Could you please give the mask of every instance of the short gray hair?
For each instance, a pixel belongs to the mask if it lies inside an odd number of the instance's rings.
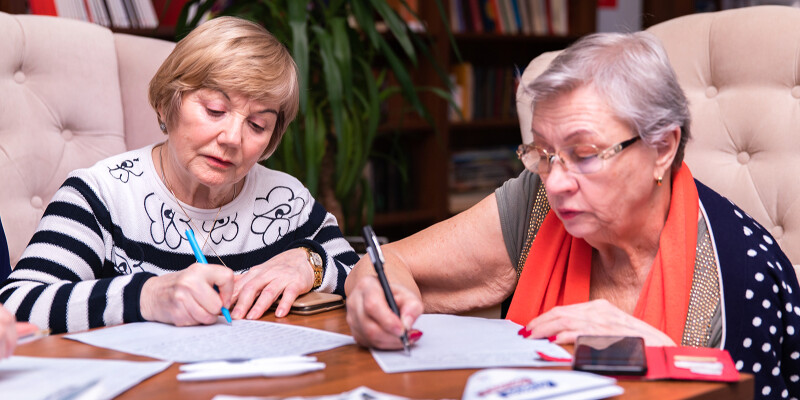
[[[690,116],[687,99],[678,82],[665,51],[657,37],[647,32],[630,33],[598,33],[585,36],[559,54],[550,65],[527,89],[531,91],[533,109],[539,102],[568,93],[580,87],[590,86],[606,101],[618,118],[627,123],[648,145],[656,147],[664,143],[665,135],[676,127],[680,127],[682,132],[676,155],[672,165],[673,169],[679,168],[683,160],[685,146],[690,136]]]

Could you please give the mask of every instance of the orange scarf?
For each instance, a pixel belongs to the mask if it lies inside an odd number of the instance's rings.
[[[665,332],[676,344],[681,344],[689,302],[695,259],[699,202],[696,186],[686,163],[674,173],[669,213],[660,237],[658,251],[648,276],[641,290],[634,313],[635,317]],[[574,304],[589,301],[590,289],[592,248],[582,239],[573,237],[567,233],[562,223],[551,209],[545,218],[532,245],[506,318],[523,325],[556,306]]]

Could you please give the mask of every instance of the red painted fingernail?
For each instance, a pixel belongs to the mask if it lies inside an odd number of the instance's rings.
[[[518,334],[524,337],[524,338],[528,338],[531,334],[532,333],[531,330],[530,330],[525,327],[524,327],[519,330]]]
[[[550,343],[551,341],[551,343],[556,341],[557,337],[557,335],[552,335],[554,336],[551,336],[547,338]]]
[[[408,331],[408,337],[410,342],[415,342],[419,340],[423,334],[421,331],[414,329]]]

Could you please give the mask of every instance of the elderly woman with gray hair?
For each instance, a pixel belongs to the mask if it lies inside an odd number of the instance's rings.
[[[387,308],[381,289],[366,260],[359,262],[347,280],[348,321],[359,343],[387,349],[400,348],[399,335],[423,312],[457,313],[507,301],[507,318],[522,325],[521,336],[571,344],[578,335],[626,335],[643,337],[649,346],[684,346],[717,347],[729,350],[739,370],[756,374],[756,395],[767,397],[800,397],[800,291],[792,266],[771,235],[739,208],[695,179],[682,158],[690,136],[688,103],[659,41],[648,32],[628,34],[595,34],[583,38],[560,54],[528,88],[533,98],[532,143],[520,145],[518,154],[527,169],[471,209],[405,239],[385,246],[386,267],[401,314],[400,319]],[[410,339],[418,339],[422,333],[411,329]]]

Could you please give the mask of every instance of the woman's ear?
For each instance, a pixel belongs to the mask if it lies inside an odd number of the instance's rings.
[[[680,142],[682,133],[680,127],[676,126],[665,135],[664,139],[657,148],[657,156],[655,170],[657,174],[656,179],[660,176],[662,177],[668,175],[674,159],[675,159]]]

